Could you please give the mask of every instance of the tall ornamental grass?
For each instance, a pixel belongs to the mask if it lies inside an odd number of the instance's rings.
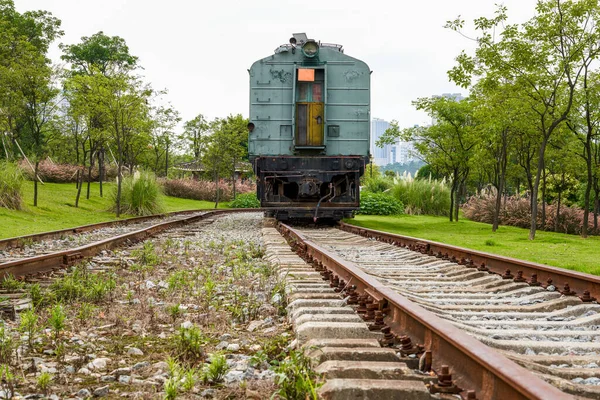
[[[161,188],[154,174],[150,172],[142,171],[131,176],[125,177],[122,182],[121,205],[121,212],[127,214],[142,216],[156,214],[164,212],[165,208],[163,204],[163,196]],[[113,200],[114,210],[116,210],[117,188],[115,187],[112,194]]]
[[[15,164],[4,161],[0,161],[0,207],[16,210],[21,210],[23,201],[22,198],[22,187],[24,180],[24,178],[19,168]]]
[[[162,179],[161,183],[164,189],[165,195],[176,197],[196,200],[211,201],[216,201],[216,186],[215,181],[187,179]],[[233,199],[233,189],[231,184],[221,180],[219,183],[219,199],[222,201],[229,201]],[[236,182],[236,194],[251,193],[256,192],[256,187],[252,181]]]
[[[393,196],[401,201],[404,206],[404,212],[408,214],[419,215],[438,215],[447,216],[449,211],[450,203],[450,190],[446,184],[442,181],[430,180],[416,180],[410,179],[402,179],[397,182],[391,190]]]

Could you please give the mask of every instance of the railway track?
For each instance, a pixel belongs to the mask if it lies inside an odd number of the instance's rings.
[[[479,398],[491,399],[536,398],[569,398],[565,393],[587,398],[600,398],[600,369],[598,365],[600,350],[600,306],[586,295],[579,298],[573,293],[562,293],[553,285],[541,286],[527,283],[521,274],[512,276],[497,259],[496,266],[505,270],[503,276],[489,271],[487,267],[469,268],[477,258],[494,256],[460,252],[458,248],[438,244],[434,256],[432,243],[361,229],[347,228],[372,238],[367,238],[333,228],[321,229],[294,228],[282,224],[281,229],[292,237],[298,247],[335,286],[344,287],[355,285],[358,293],[369,294],[370,298],[360,297],[359,307],[387,312],[384,322],[391,330],[410,336],[400,340],[406,349],[416,348],[414,342],[433,352],[433,368],[439,375],[443,364],[449,365],[459,386],[474,390]],[[579,280],[575,285],[594,294],[597,289],[597,277],[590,277],[586,287],[584,275],[545,266],[536,272],[542,276],[546,272],[562,280],[574,274]],[[419,251],[392,245],[386,242],[393,242]],[[552,390],[546,381],[564,392]],[[451,261],[453,256],[467,265]],[[533,270],[535,266],[518,261]],[[481,343],[499,350],[494,352]],[[381,241],[372,240],[377,235]]]
[[[339,399],[360,395],[366,398],[389,398],[401,393],[409,399],[450,398],[458,393],[469,399],[541,399],[600,398],[600,306],[592,299],[598,292],[598,279],[592,277],[586,287],[586,275],[544,267],[538,270],[535,265],[512,260],[502,263],[502,258],[435,243],[341,225],[352,233],[333,228],[295,228],[281,224],[279,228],[311,266],[294,254],[273,229],[263,234],[267,251],[291,289],[289,315],[297,333],[297,340],[316,361],[315,368],[328,379],[321,391],[324,398]],[[53,252],[37,244],[43,254],[15,259],[0,264],[0,275],[10,274],[31,280],[47,279],[50,271],[60,276],[60,269],[93,256],[99,272],[111,261],[104,251],[126,243],[139,241],[169,229],[172,235],[186,235],[195,230],[188,224],[200,221],[210,222],[216,215],[247,210],[218,210],[181,216],[172,216],[167,220],[146,220],[129,226],[126,233],[120,227],[82,236],[87,241],[74,249],[67,246],[78,240],[68,239]],[[529,268],[547,281],[545,286],[525,282],[523,273],[512,275],[506,266]],[[548,281],[552,277],[559,283],[569,278],[578,292],[561,290]],[[18,295],[13,301],[24,302]]]
[[[4,258],[0,260],[0,279],[7,275],[11,275],[19,278],[31,277],[73,265],[85,258],[91,257],[103,250],[108,250],[125,243],[131,243],[143,240],[167,229],[199,221],[205,218],[225,213],[248,212],[243,209],[233,209],[229,210],[197,211],[189,211],[162,216],[147,217],[132,219],[123,226],[123,220],[85,226],[62,231],[57,231],[4,240],[4,254]],[[7,256],[8,248],[18,243],[22,244]],[[58,235],[60,239],[47,240]]]

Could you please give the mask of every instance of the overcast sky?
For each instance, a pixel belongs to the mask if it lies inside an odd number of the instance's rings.
[[[371,116],[389,120],[398,119],[401,127],[427,123],[429,119],[412,107],[411,100],[447,92],[467,92],[449,83],[446,72],[454,65],[454,59],[462,49],[471,49],[474,45],[456,33],[443,28],[444,23],[460,15],[470,23],[477,16],[493,16],[496,0],[357,1],[353,0],[288,1],[284,0],[221,1],[163,0],[104,0],[100,2],[81,0],[14,0],[18,11],[45,9],[61,20],[65,35],[58,41],[67,44],[79,43],[81,38],[101,31],[110,36],[119,36],[125,39],[132,54],[139,57],[145,78],[156,89],[168,89],[167,99],[180,112],[184,122],[201,113],[209,119],[240,113],[248,117],[249,80],[247,70],[253,62],[271,54],[278,45],[287,43],[293,32],[306,32],[310,38],[324,42],[342,44],[346,54],[365,61],[372,70]],[[535,0],[505,0],[510,22],[522,22],[534,15]],[[55,45],[49,56],[58,63],[60,52]]]

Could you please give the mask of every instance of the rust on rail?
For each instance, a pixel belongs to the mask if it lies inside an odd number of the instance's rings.
[[[452,379],[462,388],[469,391],[475,391],[478,399],[496,400],[539,399],[547,400],[560,399],[572,399],[573,397],[561,391],[454,326],[414,303],[364,272],[355,264],[339,257],[318,244],[309,240],[297,230],[285,224],[279,224],[280,230],[298,244],[308,258],[313,260],[321,268],[347,282],[352,282],[354,290],[363,294],[371,294],[379,305],[379,309],[388,311],[384,322],[397,334],[410,336],[412,341],[421,345],[432,354],[432,368],[440,373],[444,372],[443,365],[449,365],[452,369]]]
[[[0,279],[9,274],[16,277],[21,277],[43,273],[71,265],[85,258],[93,257],[101,251],[111,249],[128,242],[132,243],[145,239],[165,230],[175,227],[194,222],[213,216],[225,213],[248,212],[252,212],[263,211],[260,209],[221,209],[209,211],[203,214],[160,223],[141,229],[71,249],[56,252],[32,257],[20,259],[0,264]],[[204,210],[197,210],[195,211],[186,211],[184,214],[203,211]],[[90,227],[95,225],[89,225],[84,228]],[[113,221],[113,223],[117,223],[121,221]],[[108,223],[102,223],[103,227]]]
[[[592,297],[600,298],[600,277],[579,272],[526,261],[450,245],[437,242],[360,227],[341,222],[337,226],[345,231],[399,246],[405,246],[425,254],[446,254],[458,260],[466,260],[473,265],[480,266],[479,270],[506,276],[506,270],[520,272],[516,278],[510,277],[518,282],[522,279],[533,285],[538,285],[538,281],[547,283],[543,286],[551,284],[559,291],[563,290],[566,284],[569,288],[569,294],[579,296],[584,301]]]

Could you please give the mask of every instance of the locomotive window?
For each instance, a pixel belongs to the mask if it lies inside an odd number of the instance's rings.
[[[298,88],[297,101],[301,102],[305,102],[310,101],[309,97],[310,91],[309,92],[310,84],[308,83],[303,83],[303,82],[298,84]]]
[[[312,101],[315,102],[322,102],[322,84],[318,83],[314,83],[312,86]]]
[[[315,81],[315,70],[313,69],[298,69],[298,81],[311,82]]]

